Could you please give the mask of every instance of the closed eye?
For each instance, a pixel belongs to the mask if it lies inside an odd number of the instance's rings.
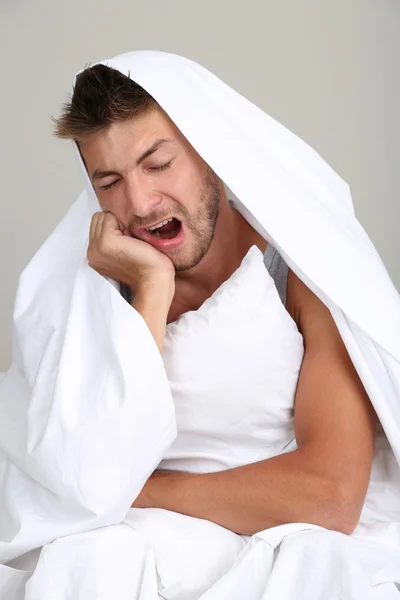
[[[171,166],[172,162],[172,158],[170,161],[162,165],[148,168],[148,171],[155,172],[162,171],[167,169]]]
[[[171,165],[173,161],[173,159],[170,160],[170,161],[162,165],[151,167],[150,166],[147,170],[151,172],[157,172],[162,171],[168,169]],[[116,185],[120,181],[120,179],[104,186],[100,186],[100,190],[106,191],[110,189]]]
[[[108,190],[117,184],[120,180],[117,180],[113,182],[104,186],[100,186],[100,189],[104,191]]]

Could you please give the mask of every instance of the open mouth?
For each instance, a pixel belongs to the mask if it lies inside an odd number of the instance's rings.
[[[181,229],[181,222],[174,218],[170,218],[156,225],[146,229],[152,236],[158,239],[172,239],[176,237],[179,233]]]

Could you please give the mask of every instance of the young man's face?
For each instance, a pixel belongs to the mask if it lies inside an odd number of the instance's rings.
[[[168,255],[174,264],[177,271],[191,268],[198,264],[208,250],[214,235],[221,192],[221,182],[162,110],[154,109],[134,119],[114,124],[89,140],[78,144],[102,209],[113,213],[119,221],[123,230],[127,229],[132,236],[149,243]],[[162,228],[150,230],[148,228],[169,220]]]

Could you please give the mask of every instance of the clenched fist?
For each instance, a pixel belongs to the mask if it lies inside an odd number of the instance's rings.
[[[89,265],[101,274],[128,285],[136,292],[143,286],[153,281],[171,278],[174,279],[175,272],[173,263],[167,256],[149,244],[126,235],[122,232],[117,218],[111,212],[98,212],[93,215],[90,230],[87,256]]]
[[[118,219],[110,212],[99,212],[94,214],[91,223],[87,256],[89,265],[98,272],[131,287],[134,293],[133,307],[142,315],[161,353],[162,352],[168,315],[175,291],[175,271],[173,263],[168,257],[146,242],[135,239],[121,231]]]

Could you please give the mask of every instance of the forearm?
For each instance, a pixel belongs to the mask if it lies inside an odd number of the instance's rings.
[[[164,342],[167,319],[173,293],[173,281],[166,279],[165,281],[161,280],[147,282],[141,286],[135,294],[131,305],[139,312],[145,321],[161,353],[162,351]]]
[[[266,460],[241,467],[220,472],[200,475],[176,472],[157,472],[146,485],[144,496],[135,506],[141,506],[141,500],[148,507],[153,506],[212,521],[237,533],[252,535],[257,532],[280,524],[294,522],[307,522],[349,533],[353,526],[353,518],[343,514],[343,503],[339,488],[305,467],[305,461],[300,451],[295,451]]]

